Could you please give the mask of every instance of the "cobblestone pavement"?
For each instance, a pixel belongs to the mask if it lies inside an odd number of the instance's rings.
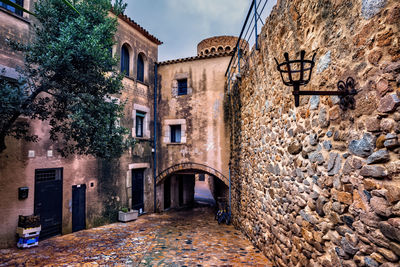
[[[91,266],[95,265],[116,266],[271,266],[262,253],[258,250],[237,230],[232,225],[219,224],[214,220],[212,209],[203,207],[187,210],[166,212],[162,214],[154,214],[144,215],[134,222],[124,223],[117,223],[53,238],[40,242],[38,247],[25,250],[13,249],[6,249],[0,250],[0,266]]]

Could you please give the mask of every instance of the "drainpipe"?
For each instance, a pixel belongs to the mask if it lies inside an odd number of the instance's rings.
[[[231,169],[229,164],[229,216],[231,219]]]
[[[153,173],[154,179],[154,206],[154,214],[156,211],[156,200],[157,202],[156,190],[157,164],[157,137],[157,97],[158,79],[157,81],[158,75],[158,68],[157,63],[155,63],[154,70],[155,74],[154,83],[154,140],[153,167],[154,175]]]

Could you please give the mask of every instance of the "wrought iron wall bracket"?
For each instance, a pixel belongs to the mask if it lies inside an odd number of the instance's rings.
[[[295,106],[298,107],[300,102],[300,95],[336,95],[340,98],[339,104],[341,109],[345,110],[349,108],[354,109],[355,105],[354,95],[358,93],[355,89],[355,83],[352,77],[347,78],[346,82],[340,81],[337,83],[338,91],[300,91],[300,87],[308,84],[310,80],[312,74],[312,70],[315,65],[314,58],[315,60],[315,52],[311,60],[305,60],[305,52],[303,49],[300,53],[300,60],[289,60],[289,56],[288,52],[284,53],[284,57],[286,61],[279,63],[277,59],[275,58],[277,66],[277,70],[280,72],[283,83],[288,86],[293,86],[293,93],[295,100]]]
[[[355,101],[354,96],[359,92],[355,88],[355,83],[353,77],[348,77],[346,81],[339,81],[337,85],[339,91],[310,91],[304,90],[300,91],[300,86],[294,82],[293,87],[294,89],[292,93],[295,99],[295,106],[298,107],[300,100],[300,95],[310,95],[333,96],[338,96],[340,100],[339,101],[339,105],[342,110],[347,110],[348,108],[353,109],[355,108]]]

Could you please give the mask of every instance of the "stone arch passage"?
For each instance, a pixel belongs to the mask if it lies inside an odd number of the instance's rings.
[[[219,197],[228,198],[229,180],[219,171],[206,165],[197,163],[190,162],[188,163],[182,163],[174,165],[164,170],[156,177],[157,191],[157,210],[160,211],[171,208],[175,208],[194,205],[195,199],[195,187],[196,181],[195,174],[206,174],[210,177],[207,183],[211,194],[216,201]],[[204,190],[204,183],[201,188],[200,190]]]
[[[166,169],[159,174],[156,179],[156,184],[158,184],[162,181],[169,176],[173,174],[178,174],[181,172],[191,171],[195,172],[204,173],[211,175],[217,178],[222,181],[225,185],[229,186],[229,181],[227,177],[225,176],[219,171],[213,168],[203,164],[188,162],[190,163],[182,163],[174,165]]]

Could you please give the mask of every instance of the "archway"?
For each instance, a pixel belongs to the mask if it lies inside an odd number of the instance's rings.
[[[229,186],[229,179],[225,176],[219,171],[215,169],[204,164],[202,164],[189,162],[187,163],[180,163],[172,166],[160,172],[156,179],[156,184],[158,184],[164,179],[169,176],[173,173],[185,172],[190,171],[197,173],[205,173],[214,176],[222,181],[225,185]]]
[[[188,163],[182,163],[174,165],[162,171],[156,178],[157,190],[157,208],[159,211],[168,209],[169,208],[174,208],[198,205],[198,199],[202,198],[199,193],[201,189],[201,196],[208,191],[209,198],[211,198],[214,205],[216,199],[221,198],[228,200],[229,192],[229,179],[219,171],[211,167],[204,164],[190,162]],[[199,179],[203,177],[206,177],[204,182]],[[208,186],[205,192],[204,186]]]

